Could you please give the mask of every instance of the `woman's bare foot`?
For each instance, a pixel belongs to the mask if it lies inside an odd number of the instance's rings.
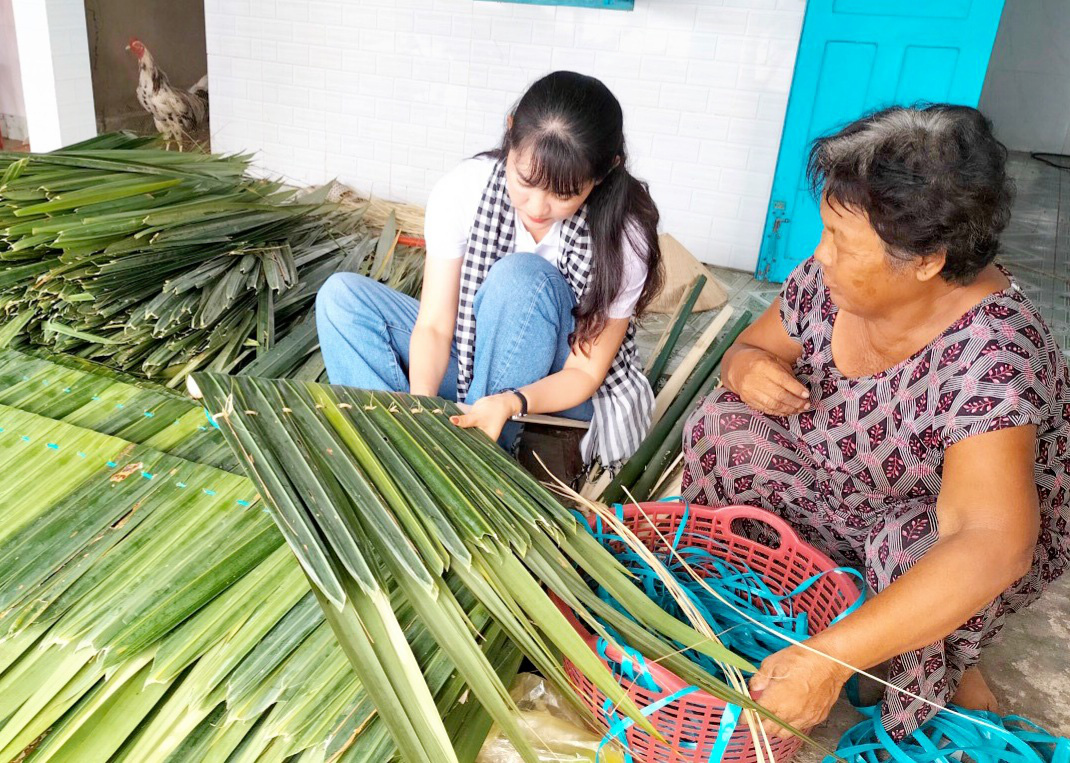
[[[961,707],[974,710],[982,710],[999,713],[998,701],[988,685],[979,667],[975,666],[970,668],[964,673],[957,690],[952,699],[952,703]]]

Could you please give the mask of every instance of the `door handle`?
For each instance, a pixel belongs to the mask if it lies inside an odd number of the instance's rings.
[[[774,221],[771,233],[775,236],[779,237],[779,230],[782,224],[789,223],[791,219],[787,218],[779,217],[774,220]]]

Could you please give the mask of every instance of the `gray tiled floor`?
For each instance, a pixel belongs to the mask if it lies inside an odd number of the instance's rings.
[[[1065,352],[1070,354],[1070,172],[1045,165],[1026,154],[1014,153],[1009,163],[1009,169],[1016,182],[1017,194],[1012,218],[1003,237],[1004,250],[1000,259],[1012,272],[1018,282],[1038,308],[1061,343]]]
[[[734,318],[747,309],[755,318],[767,308],[778,294],[780,285],[756,281],[750,273],[716,267],[709,267],[710,274],[724,287],[728,295],[728,301],[736,310]],[[711,310],[691,317],[682,333],[676,349],[668,367],[668,372],[673,371],[679,361],[717,314],[719,310]],[[670,315],[649,315],[638,332],[636,340],[642,357],[647,358],[668,326]]]
[[[1070,353],[1070,173],[1043,165],[1025,154],[1013,154],[1008,167],[1019,188],[1011,221],[1004,236],[1004,251],[1000,258],[1044,316],[1066,352]],[[1066,668],[1070,641],[1070,580],[1064,578],[1053,585],[1038,603],[1009,619],[1001,642],[987,650],[982,666],[1005,712],[1020,713],[1058,734],[1070,735],[1070,677]],[[747,273],[710,267],[712,273],[727,289],[731,305],[760,313],[777,294],[777,286],[756,281]],[[835,708],[828,722],[814,731],[817,741],[834,748],[842,733],[861,718],[842,700]],[[692,317],[674,359],[678,359],[714,316],[715,311]],[[641,350],[650,351],[667,322],[667,316],[652,316],[638,338]],[[797,756],[797,763],[815,763],[821,757],[806,749]]]

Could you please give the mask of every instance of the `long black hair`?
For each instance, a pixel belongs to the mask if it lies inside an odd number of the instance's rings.
[[[623,235],[646,262],[648,275],[635,312],[640,317],[661,288],[663,276],[657,232],[659,214],[646,185],[627,172],[622,110],[619,102],[599,79],[569,71],[556,71],[536,81],[521,98],[512,113],[500,147],[487,155],[505,159],[511,150],[530,152],[530,165],[524,181],[563,197],[577,196],[591,180],[597,183],[587,200],[587,221],[592,241],[593,267],[587,290],[574,310],[575,330],[570,338],[571,345],[586,348],[605,328],[608,309],[619,292],[624,266]]]

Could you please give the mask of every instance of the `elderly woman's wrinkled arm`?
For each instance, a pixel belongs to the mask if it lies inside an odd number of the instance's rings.
[[[1039,507],[1034,474],[1036,427],[1020,426],[969,437],[946,450],[942,487],[936,507],[940,539],[903,575],[850,616],[809,640],[809,646],[857,668],[868,669],[894,656],[943,640],[1029,570],[1039,531]],[[763,691],[760,701],[786,721],[807,726],[825,719],[850,673],[826,658],[799,647],[790,647],[766,659],[751,686]]]

